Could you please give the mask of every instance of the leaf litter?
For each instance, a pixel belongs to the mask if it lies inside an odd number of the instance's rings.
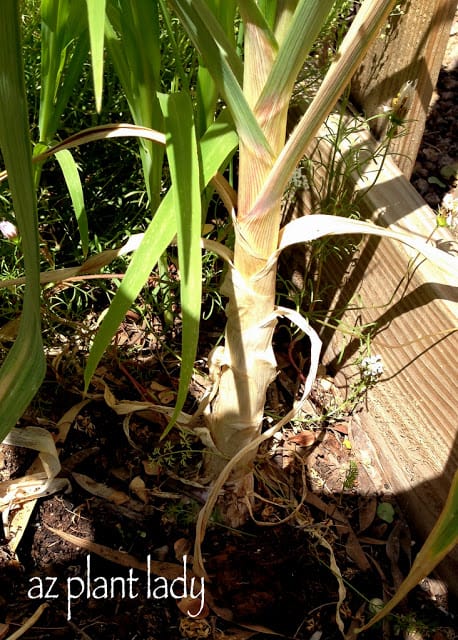
[[[38,457],[24,474],[19,465],[9,464],[15,444],[1,444],[1,495],[6,497],[0,564],[4,577],[0,591],[0,621],[10,636],[32,620],[33,637],[94,638],[266,638],[272,635],[299,639],[356,637],[355,630],[368,620],[371,600],[387,599],[410,567],[410,533],[393,496],[383,488],[383,476],[374,453],[359,427],[358,413],[327,421],[327,407],[338,403],[338,394],[326,372],[322,371],[301,414],[261,446],[255,467],[256,489],[249,502],[252,519],[240,532],[223,528],[217,510],[213,513],[202,549],[208,581],[205,585],[205,605],[195,618],[187,615],[199,609],[199,603],[188,597],[153,601],[140,589],[132,601],[120,592],[105,598],[75,599],[71,620],[66,617],[65,592],[68,579],[87,579],[87,559],[90,554],[97,577],[127,579],[129,571],[144,573],[147,560],[150,571],[171,582],[183,571],[183,555],[191,568],[196,518],[209,493],[200,475],[205,441],[198,416],[199,402],[212,390],[204,366],[197,372],[186,411],[180,415],[178,426],[162,441],[161,435],[173,410],[177,381],[167,373],[177,367],[169,353],[166,361],[125,359],[121,367],[105,362],[98,369],[91,394],[81,400],[76,394],[77,382],[64,369],[78,370],[69,358],[55,359],[59,364],[55,396],[48,415],[33,412],[18,426],[22,434],[38,428],[45,432],[50,456],[44,466]],[[402,638],[402,621],[412,615],[412,608],[426,608],[433,621],[421,637],[438,639],[437,633],[450,633],[449,607],[443,590],[433,606],[420,588],[389,627]],[[280,373],[269,396],[272,413],[285,411],[298,387],[297,372],[286,353],[279,352]],[[58,598],[30,598],[31,584],[53,578],[60,586]],[[21,487],[21,493],[37,476],[36,464],[41,465],[40,479],[46,495],[35,488],[25,500],[10,497],[10,486]],[[371,629],[371,639],[384,638],[384,630]],[[50,480],[62,482],[54,492]],[[393,512],[392,523],[385,514]]]

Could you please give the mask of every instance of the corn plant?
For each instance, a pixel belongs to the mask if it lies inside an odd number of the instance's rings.
[[[204,474],[214,487],[199,518],[197,542],[202,538],[208,516],[224,485],[225,517],[233,527],[243,523],[247,513],[245,500],[252,481],[252,466],[259,444],[295,414],[299,404],[267,432],[261,433],[267,388],[277,375],[272,340],[278,317],[287,316],[311,337],[311,364],[302,398],[308,393],[317,370],[320,346],[317,336],[304,318],[275,304],[277,261],[282,250],[293,244],[336,234],[372,234],[400,240],[446,269],[456,269],[456,260],[415,238],[367,223],[328,215],[309,215],[282,226],[281,199],[294,171],[320,127],[348,85],[353,74],[395,4],[395,0],[364,0],[312,102],[292,133],[287,137],[287,113],[296,80],[334,4],[333,0],[159,0],[86,0],[87,15],[82,16],[82,4],[65,0],[42,0],[43,38],[40,144],[33,159],[37,166],[55,153],[68,152],[60,160],[74,201],[82,240],[88,235],[78,176],[71,166],[70,148],[96,139],[122,135],[137,135],[153,218],[136,249],[121,284],[93,342],[85,373],[86,389],[105,350],[125,314],[170,243],[175,240],[179,258],[183,325],[181,375],[176,406],[168,428],[181,418],[198,342],[201,301],[202,248],[216,252],[227,262],[227,273],[220,290],[227,298],[224,344],[211,353],[208,364],[212,387],[201,410],[206,423],[198,429],[209,450]],[[0,141],[23,243],[27,282],[21,331],[0,375],[0,421],[2,437],[24,410],[44,374],[40,342],[36,215],[24,92],[21,74],[17,0],[3,0],[0,10]],[[90,40],[96,104],[101,105],[104,41],[129,103],[135,126],[116,124],[76,133],[71,139],[50,147],[71,88],[75,86]],[[201,239],[209,196],[216,189],[232,218],[235,242],[233,248]],[[197,53],[196,65],[185,63],[174,25],[177,18]],[[222,175],[237,149],[237,194]],[[164,69],[160,38],[175,52],[175,69]],[[171,181],[167,194],[161,195],[161,172],[164,148]],[[35,353],[34,363],[15,354]]]

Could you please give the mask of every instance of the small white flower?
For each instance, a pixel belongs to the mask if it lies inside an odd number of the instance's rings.
[[[453,229],[457,223],[456,219],[458,215],[458,199],[451,194],[452,193],[447,193],[443,198],[440,213],[444,217],[446,222],[446,226]]]
[[[13,239],[17,237],[18,233],[18,231],[15,225],[14,225],[10,222],[5,220],[1,220],[0,223],[0,231],[5,238],[9,239]]]
[[[363,358],[360,366],[363,378],[369,381],[375,381],[382,375],[384,370],[383,363],[381,355],[375,355]]]
[[[448,212],[455,213],[453,212],[458,212],[458,200],[451,194],[453,193],[448,193],[443,197],[442,204],[443,208]]]

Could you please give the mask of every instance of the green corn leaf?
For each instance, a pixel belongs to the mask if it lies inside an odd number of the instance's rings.
[[[65,149],[55,154],[63,174],[72,203],[79,230],[82,248],[83,256],[87,257],[89,240],[88,231],[88,222],[85,208],[83,191],[79,172],[75,161],[70,151]]]
[[[264,17],[266,23],[272,31],[274,30],[277,16],[277,8],[278,2],[271,0],[258,0],[257,4],[260,11]]]
[[[199,162],[193,115],[193,108],[190,96],[184,92],[173,94],[161,94],[159,98],[165,119],[166,129],[166,145],[169,168],[173,187],[172,191],[176,218],[180,282],[180,292],[182,315],[182,358],[178,393],[174,412],[164,435],[170,430],[184,405],[192,375],[198,342],[202,289],[202,265],[200,239],[201,234],[202,214]]]
[[[235,123],[239,138],[245,145],[254,150],[259,157],[269,163],[272,157],[272,151],[244,95],[241,87],[243,75],[243,68],[242,63],[236,52],[235,46],[230,42],[218,20],[203,0],[170,0],[170,4],[179,17],[182,24],[202,58],[218,87],[220,92],[229,108]]]
[[[384,617],[398,604],[403,600],[410,590],[414,587],[435,568],[440,561],[453,549],[458,542],[458,471],[456,471],[446,503],[433,529],[415,559],[411,569],[405,580],[401,584],[393,598],[365,625],[357,631],[360,632],[365,631]]]
[[[89,49],[89,36],[86,13],[82,8],[80,3],[69,0],[41,0],[41,78],[39,123],[40,141],[47,143],[53,138],[57,129],[63,112],[74,89],[76,83],[81,74],[83,64],[87,57]]]
[[[143,240],[134,254],[125,275],[95,338],[89,355],[85,370],[85,388],[88,388],[90,381],[103,354],[131,305],[140,292],[150,273],[166,248],[172,241],[177,232],[177,223],[174,208],[173,185],[161,203],[152,221],[146,230]],[[202,172],[204,187],[208,184],[218,170],[225,166],[238,146],[238,139],[228,120],[227,114],[223,112],[219,118],[208,130],[200,142],[202,161]]]
[[[291,135],[275,163],[259,194],[250,214],[253,219],[271,208],[272,204],[280,199],[297,164],[306,151],[307,147],[349,83],[355,71],[360,64],[369,46],[386,20],[395,3],[395,0],[365,0],[357,14],[327,74],[308,109]],[[278,82],[275,77],[271,81],[274,85]]]
[[[91,347],[84,373],[85,386],[86,390],[101,358],[116,332],[126,313],[140,292],[155,265],[173,239],[176,234],[176,222],[173,207],[173,194],[169,191],[162,201],[144,235],[142,242],[133,255],[129,266],[118,290],[115,295],[95,337]]]
[[[268,17],[265,16],[258,5],[254,0],[243,0],[240,4],[240,12],[245,23],[249,22],[257,26],[258,29],[262,30],[264,35],[264,39],[268,44],[269,48],[276,52],[278,49],[278,44],[274,35],[272,28],[270,24],[271,20],[271,11],[267,10]],[[272,2],[270,6],[275,7],[276,2]]]
[[[323,0],[319,2],[312,0],[300,0],[292,18],[282,44],[276,57],[268,79],[256,106],[257,111],[263,112],[269,108],[275,111],[278,103],[289,102],[291,92],[298,74],[304,63],[334,3],[334,0]]]
[[[197,109],[198,131],[201,135],[206,130],[213,120],[215,107],[218,97],[218,91],[217,86],[209,71],[204,65],[200,65],[198,70],[197,83],[197,94],[198,98],[197,103]]]
[[[159,130],[163,130],[163,119],[156,93],[160,90],[161,61],[159,19],[156,3],[149,0],[137,0],[133,3],[129,0],[108,0],[106,7],[105,37],[109,54],[124,91],[135,124]],[[149,140],[139,140],[140,153],[145,182],[152,212],[154,212],[159,204],[162,175],[163,147],[152,144]]]
[[[182,54],[177,40],[171,14],[167,7],[167,0],[158,0],[164,22],[164,32],[166,35],[166,41],[171,50],[173,60],[175,64],[174,76],[169,86],[163,85],[163,91],[166,88],[172,90],[178,79],[182,89],[189,90],[191,77],[189,73],[186,72],[182,58]]]
[[[90,38],[93,79],[97,113],[100,113],[102,105],[104,54],[104,33],[106,0],[86,0],[87,7]]]
[[[219,92],[218,86],[207,67],[200,61],[197,78],[197,113],[196,118],[198,135],[202,135],[207,129],[213,121]],[[235,31],[234,28],[236,4],[235,0],[227,0],[223,3],[218,0],[207,0],[207,5],[216,17],[224,32],[229,41],[234,42]]]
[[[0,443],[26,409],[42,382],[45,372],[45,360],[42,346],[40,314],[40,268],[37,208],[31,160],[31,148],[29,136],[28,113],[25,91],[20,40],[20,20],[17,0],[3,0],[0,5],[0,147],[8,173],[8,179],[13,201],[17,224],[22,242],[26,280],[23,308],[18,335],[0,370]]]

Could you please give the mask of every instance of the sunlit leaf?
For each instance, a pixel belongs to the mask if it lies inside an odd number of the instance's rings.
[[[34,396],[44,378],[45,362],[41,338],[39,246],[36,196],[32,171],[27,102],[25,92],[20,37],[20,24],[18,4],[17,0],[4,0],[0,6],[0,148],[7,170],[17,224],[21,238],[27,284],[25,289],[23,307],[18,335],[0,370],[0,442],[16,423]]]
[[[250,107],[242,90],[243,68],[242,63],[236,52],[236,48],[229,40],[215,16],[207,6],[204,0],[170,0],[170,4],[179,17],[190,38],[202,57],[205,64],[218,86],[220,92],[230,109],[240,139],[249,147],[256,150],[259,156],[267,160],[272,157],[272,152]]]
[[[82,248],[83,256],[86,257],[88,252],[88,245],[89,241],[88,234],[88,222],[85,208],[83,191],[80,177],[77,165],[70,151],[63,149],[55,154],[63,174],[72,203],[79,230]]]
[[[174,208],[173,185],[162,201],[152,221],[148,227],[140,245],[134,254],[125,275],[95,338],[89,355],[85,371],[85,387],[87,388],[99,362],[105,350],[110,343],[125,315],[147,280],[150,273],[162,254],[173,239],[177,231],[176,218]],[[200,142],[202,161],[202,170],[203,186],[207,185],[215,174],[228,160],[236,149],[238,140],[236,135],[223,113],[220,117],[209,129]]]
[[[360,64],[370,44],[386,20],[396,0],[374,0],[363,3],[342,43],[338,53],[306,112],[290,136],[284,148],[278,157],[254,204],[250,215],[254,220],[265,211],[270,209],[272,203],[281,198],[293,172],[319,128],[331,111],[349,83],[354,73]],[[362,32],[365,37],[361,37]]]
[[[76,83],[81,74],[83,64],[88,55],[89,47],[89,35],[87,21],[87,15],[80,3],[69,0],[41,0],[41,81],[39,122],[40,140],[47,143],[54,137],[62,114],[74,89]]]
[[[91,49],[92,69],[97,113],[101,111],[102,103],[104,55],[104,38],[105,10],[106,0],[86,0],[88,16]]]
[[[160,94],[160,102],[165,118],[167,155],[173,190],[173,200],[176,219],[180,282],[180,295],[183,325],[182,330],[182,356],[179,387],[174,414],[165,434],[173,425],[174,420],[181,410],[186,399],[193,371],[198,342],[202,289],[202,265],[200,241],[202,213],[201,209],[199,161],[193,115],[193,108],[190,96],[186,93]]]

